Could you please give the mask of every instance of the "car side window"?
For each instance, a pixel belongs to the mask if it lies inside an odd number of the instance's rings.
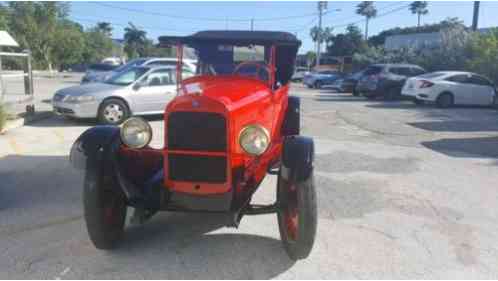
[[[410,69],[411,71],[411,76],[417,76],[425,73],[425,71],[423,69],[414,67]]]
[[[464,74],[460,74],[458,75],[454,75],[447,78],[445,80],[452,82],[461,83],[466,83],[468,80],[468,76]]]
[[[176,66],[176,61],[153,61],[147,64],[149,66]]]
[[[486,79],[482,77],[476,75],[472,75],[469,79],[469,81],[468,83],[476,85],[485,86],[491,86],[490,82]]]
[[[156,70],[147,75],[147,76],[144,80],[143,85],[147,87],[152,87],[170,85],[174,84],[173,73],[173,71],[169,69],[162,69],[160,70]]]
[[[411,76],[411,74],[408,68],[402,67],[393,67],[389,69],[389,72],[396,75],[407,76]]]

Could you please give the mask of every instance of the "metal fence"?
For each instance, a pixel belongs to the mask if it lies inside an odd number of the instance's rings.
[[[7,106],[8,110],[15,114],[26,113],[30,114],[34,113],[34,100],[33,77],[31,61],[31,53],[27,52],[16,53],[14,52],[0,52],[0,102]],[[18,58],[21,62],[21,69],[13,70],[12,69],[6,70],[2,69],[3,61],[7,58]]]

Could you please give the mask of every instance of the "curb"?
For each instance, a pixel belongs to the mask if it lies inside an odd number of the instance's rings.
[[[25,116],[21,116],[18,118],[11,120],[7,120],[6,124],[2,131],[1,130],[0,134],[5,134],[10,130],[22,127],[25,125],[45,119],[49,118],[53,116],[53,112],[49,111],[42,111],[40,112],[34,112],[36,113],[30,115],[26,114]]]

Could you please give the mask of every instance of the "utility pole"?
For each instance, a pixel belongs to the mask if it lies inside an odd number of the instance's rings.
[[[473,17],[472,30],[475,31],[477,30],[478,25],[479,11],[480,1],[474,1]]]
[[[255,19],[251,18],[251,31],[254,31],[254,20]]]
[[[321,43],[323,34],[322,27],[322,19],[323,13],[327,8],[327,2],[325,1],[319,1],[318,4],[318,17],[319,15],[318,22],[318,32],[319,32],[317,40],[316,60],[316,66],[319,66],[320,64]]]

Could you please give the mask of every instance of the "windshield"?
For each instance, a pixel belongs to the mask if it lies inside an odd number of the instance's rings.
[[[104,82],[108,84],[119,85],[124,86],[129,85],[134,82],[138,79],[150,69],[146,67],[133,67],[133,68],[120,72],[117,73]]]
[[[127,63],[126,64],[119,67],[114,70],[115,72],[119,72],[126,71],[132,68],[133,67],[137,66],[141,66],[142,64],[146,62],[146,59],[136,59],[132,60]]]
[[[269,77],[268,68],[268,52],[264,46],[256,45],[243,46],[227,45],[212,45],[203,49],[203,52],[198,54],[199,58],[197,72],[204,75],[237,75],[256,78],[261,80],[268,81]]]

